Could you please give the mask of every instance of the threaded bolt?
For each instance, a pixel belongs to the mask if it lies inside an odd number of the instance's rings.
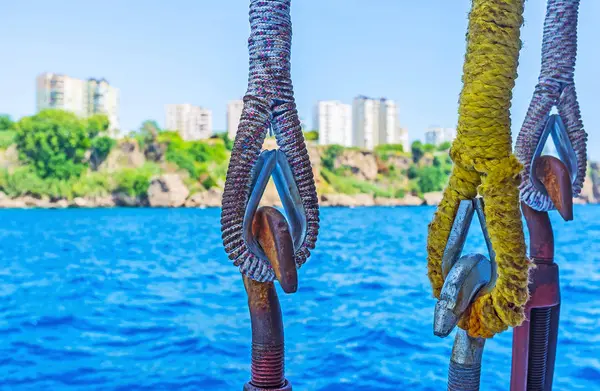
[[[274,345],[268,345],[253,343],[252,348],[251,382],[254,386],[269,389],[277,389],[284,385],[285,381],[284,368],[284,344]]]
[[[527,380],[527,391],[544,391],[545,388],[548,357],[548,349],[551,321],[552,307],[540,308],[532,309],[530,321],[530,345],[528,369]]]
[[[457,363],[451,360],[450,362],[448,378],[448,391],[479,391],[480,387],[480,382],[481,364],[476,364],[466,365]]]

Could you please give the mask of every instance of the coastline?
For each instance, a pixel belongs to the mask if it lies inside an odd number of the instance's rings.
[[[26,132],[18,125],[9,143],[0,148],[0,209],[20,209],[29,208],[46,209],[138,207],[198,208],[220,207],[233,142],[225,134],[204,140],[184,141],[177,132],[163,131],[146,124],[137,136],[116,140],[103,136],[88,136],[87,143],[80,146],[77,157],[65,158],[65,146],[60,146],[54,151],[28,150],[30,143],[14,136],[21,133],[21,138],[46,131],[41,127]],[[320,145],[314,141],[306,141],[320,206],[327,207],[416,206],[438,206],[452,168],[448,146],[435,146],[416,142],[405,152],[405,146],[392,144],[378,146],[373,150],[347,148],[337,145]],[[600,163],[590,161],[587,177],[580,196],[573,201],[577,204],[600,204]],[[277,191],[272,182],[266,188],[261,201],[262,205],[281,206]],[[57,128],[67,125],[62,118],[71,114],[51,111],[39,116],[55,121]],[[267,138],[262,149],[277,149],[276,139]],[[59,136],[50,132],[44,136],[51,140]],[[37,117],[23,119],[25,125]],[[45,154],[51,153],[55,160],[49,160]],[[63,140],[67,146],[73,140]],[[27,157],[34,154],[38,160]],[[56,160],[62,164],[49,164]]]
[[[152,204],[146,199],[139,199],[122,194],[118,194],[99,197],[77,197],[70,201],[65,199],[53,200],[46,198],[37,198],[29,196],[10,198],[0,191],[0,210],[5,209],[93,209],[98,208],[102,209],[119,208],[145,208],[149,209],[160,208],[193,208],[204,209],[221,207],[221,191],[208,191],[201,193],[197,193],[189,197],[180,205],[164,203],[158,204]],[[437,206],[442,196],[441,192],[426,193],[423,198],[411,195],[396,199],[376,197],[366,194],[351,196],[344,194],[328,194],[320,195],[319,206],[337,208],[372,207],[406,207]],[[271,205],[280,208],[281,204],[278,199],[269,196],[262,200],[261,205]],[[600,203],[594,199],[591,203],[589,199],[575,198],[574,203],[578,205],[595,205]]]

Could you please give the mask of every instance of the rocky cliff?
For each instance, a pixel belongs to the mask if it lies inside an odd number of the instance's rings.
[[[333,153],[331,148],[309,144],[309,150],[321,205],[326,206],[398,206],[435,205],[441,200],[441,188],[431,191],[420,191],[413,183],[422,182],[419,175],[424,175],[429,168],[443,166],[448,153],[425,154],[416,164],[410,154],[396,152],[390,153],[338,148]],[[147,191],[143,197],[116,190],[110,193],[78,196],[70,199],[54,199],[44,196],[23,195],[10,197],[0,190],[0,207],[11,208],[39,207],[44,208],[134,206],[167,207],[220,207],[223,180],[213,181],[212,186],[200,186],[197,181],[191,180],[189,174],[176,165],[164,159],[163,152],[158,158],[144,150],[135,140],[122,140],[114,147],[106,158],[89,170],[111,176],[123,169],[140,169],[151,158],[159,169],[149,180]],[[592,163],[588,169],[589,174],[577,203],[600,203],[600,164]],[[0,169],[9,170],[19,166],[18,153],[12,145],[9,149],[0,151]],[[274,185],[270,183],[262,200],[262,204],[281,205]],[[276,148],[275,141],[269,138],[265,143],[265,149]]]

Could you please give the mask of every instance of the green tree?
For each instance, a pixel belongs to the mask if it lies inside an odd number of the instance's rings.
[[[14,143],[14,138],[15,134],[14,129],[14,123],[8,115],[0,115],[0,149],[7,148]]]
[[[222,133],[217,133],[216,136],[222,140],[224,144],[226,149],[230,151],[233,149],[234,140],[232,140],[227,132],[220,132]]]
[[[424,152],[432,153],[433,152],[437,149],[436,148],[433,144],[424,144],[423,147]]]
[[[404,149],[402,144],[381,144],[376,146],[375,147],[375,151],[378,152],[404,152]]]
[[[410,179],[414,179],[418,177],[419,173],[419,171],[418,167],[414,165],[410,165],[410,166],[407,171],[407,177]]]
[[[423,156],[425,151],[424,150],[423,144],[419,141],[414,141],[411,146],[411,150],[413,157],[413,161],[414,163],[418,163],[421,159]]]
[[[343,152],[344,148],[343,146],[333,144],[335,145],[331,145],[325,150],[321,160],[324,167],[329,170],[334,171],[335,159]]]
[[[129,132],[128,137],[137,140],[138,143],[141,149],[145,149],[146,147],[150,146],[157,141],[159,135],[162,131],[158,124],[155,120],[144,120],[140,125],[139,129]]]
[[[5,131],[9,131],[13,130],[14,124],[14,122],[12,121],[10,116],[5,114],[1,114],[3,115],[0,115],[0,132]]]
[[[126,168],[116,173],[116,185],[115,192],[121,192],[133,197],[146,197],[150,185],[151,173],[136,169]]]
[[[424,193],[442,190],[445,182],[446,178],[442,170],[438,167],[434,167],[430,166],[419,169],[418,176],[418,185],[420,190]]]
[[[116,145],[116,141],[108,136],[100,136],[92,139],[91,144],[92,153],[91,154],[90,160],[94,169],[98,167],[108,156],[113,147]]]
[[[156,120],[146,120],[144,121],[143,121],[140,127],[140,131],[143,132],[150,133],[156,135],[160,133],[161,129]]]
[[[109,127],[110,122],[107,116],[103,114],[95,114],[87,119],[87,125],[88,135],[91,140],[96,136],[105,134]]]
[[[441,143],[438,147],[438,150],[441,151],[446,151],[450,149],[451,147],[451,142],[446,141],[446,142]]]
[[[78,118],[75,114],[60,110],[44,110],[34,116],[24,117],[16,124],[16,135],[15,139],[21,160],[32,165],[36,174],[42,178],[68,179],[79,176],[86,167],[84,160],[86,152],[91,146],[89,134],[91,129],[96,129],[85,120]]]
[[[215,179],[213,173],[217,170],[217,166],[227,163],[228,154],[223,141],[219,139],[204,140],[198,141],[184,141],[177,132],[168,131],[164,131],[159,134],[158,141],[167,145],[166,154],[165,153],[166,160],[175,164],[180,168],[187,171],[193,179],[200,179],[208,174]],[[212,187],[216,180],[205,182]]]
[[[304,132],[304,134],[305,140],[310,141],[317,141],[319,138],[319,132],[316,130],[312,130],[310,131]]]
[[[227,150],[232,151],[234,144],[234,140],[230,138],[228,134],[226,133],[224,133],[224,137],[223,138],[224,144]]]

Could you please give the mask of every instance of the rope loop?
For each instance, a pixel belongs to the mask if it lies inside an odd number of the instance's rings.
[[[249,69],[248,88],[244,100],[244,105],[229,164],[222,203],[221,225],[223,244],[230,258],[242,273],[259,282],[274,281],[275,275],[268,260],[260,258],[250,250],[244,240],[242,228],[244,215],[250,196],[253,171],[260,154],[268,129],[272,127],[281,151],[285,154],[297,186],[307,218],[307,229],[304,241],[295,251],[295,261],[298,267],[305,263],[316,243],[319,226],[318,202],[313,172],[308,155],[294,98],[290,67],[292,29],[290,11],[290,0],[250,0],[250,17],[251,32],[248,40],[249,56]]]
[[[543,36],[541,72],[529,108],[517,140],[515,151],[517,156],[524,166],[520,188],[521,200],[534,209],[540,211],[548,211],[556,208],[549,196],[536,187],[531,178],[531,167],[534,154],[540,142],[552,109],[556,107],[566,128],[569,140],[577,162],[577,170],[573,184],[573,197],[580,194],[586,174],[587,164],[587,134],[583,127],[575,89],[574,74],[577,51],[577,28],[579,0],[548,0]]]
[[[519,176],[522,166],[511,152],[510,116],[509,112],[520,47],[520,27],[522,23],[523,0],[473,0],[473,5],[469,18],[469,27],[463,75],[463,87],[460,98],[457,137],[452,146],[450,156],[455,164],[442,200],[429,226],[428,245],[428,274],[435,297],[439,297],[444,281],[441,266],[442,258],[460,201],[482,195],[486,205],[485,212],[488,229],[497,264],[497,282],[491,293],[480,296],[469,308],[459,323],[471,336],[489,338],[511,326],[518,326],[524,319],[524,306],[528,298],[528,278],[530,265],[525,253],[525,247],[519,203]]]

